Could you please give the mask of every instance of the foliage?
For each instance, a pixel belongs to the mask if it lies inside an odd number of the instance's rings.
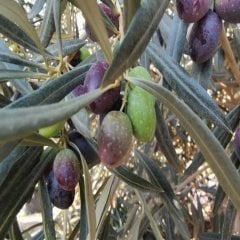
[[[119,29],[99,7],[97,0],[40,0],[28,1],[0,0],[0,178],[0,239],[58,239],[61,235],[65,239],[195,239],[240,239],[238,222],[240,205],[239,155],[235,151],[234,134],[239,124],[240,109],[238,104],[240,77],[238,65],[240,40],[240,32],[236,25],[224,22],[219,46],[213,57],[202,63],[193,62],[189,55],[187,32],[190,26],[178,16],[175,1],[161,0],[103,1],[120,20]],[[130,91],[142,93],[130,101],[140,100],[131,110],[136,125],[141,121],[148,106],[142,96],[144,92],[151,104],[153,117],[138,128],[140,132],[154,118],[155,137],[147,137],[145,143],[133,137],[132,130],[126,133],[118,132],[121,127],[116,126],[110,143],[108,131],[114,124],[105,124],[106,131],[98,159],[98,136],[106,113],[97,114],[90,111],[95,102],[106,104],[112,103],[108,98],[109,92],[121,92],[112,109],[126,113]],[[58,151],[69,148],[78,156],[80,175],[73,205],[67,210],[57,210],[52,203],[48,191],[47,179]],[[23,230],[21,215],[29,201],[36,197],[40,198],[42,223]],[[81,92],[87,72],[99,59],[109,65],[100,85],[97,70],[91,74],[92,85],[98,81],[97,86],[89,87],[88,91]],[[118,167],[107,168],[101,162],[107,141],[109,152],[114,155],[116,149],[129,158],[119,162]],[[57,125],[62,126],[47,138],[48,134],[40,134],[42,129]],[[85,20],[90,32],[94,33],[95,41],[91,40],[82,27]],[[142,65],[142,73],[131,74],[131,68]],[[80,56],[83,49],[87,52],[87,57]],[[72,130],[76,133],[73,138],[69,134]],[[116,147],[110,147],[114,140]]]

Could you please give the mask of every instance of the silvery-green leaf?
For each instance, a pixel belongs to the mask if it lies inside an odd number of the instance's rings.
[[[168,5],[169,0],[143,0],[134,17],[131,22],[125,35],[120,45],[117,49],[114,56],[112,63],[106,73],[103,81],[102,85],[105,86],[113,82],[128,68],[134,64],[141,54],[147,45],[156,29],[163,14]]]
[[[237,170],[227,155],[224,149],[216,138],[206,125],[184,102],[179,99],[171,92],[155,83],[149,81],[139,80],[133,78],[127,77],[132,83],[138,86],[143,88],[154,96],[165,105],[177,116],[180,121],[182,125],[189,133],[195,141],[212,170],[216,175],[219,182],[237,209],[240,209],[240,178]]]
[[[2,129],[0,133],[0,142],[6,142],[15,139],[24,137],[32,133],[40,128],[48,126],[60,121],[65,120],[70,117],[98,97],[105,91],[98,89],[89,93],[66,102],[61,102],[53,104],[43,105],[39,106],[16,108],[6,108],[0,110],[1,119],[0,124],[0,129]]]
[[[226,120],[224,115],[220,109],[217,105],[211,98],[201,85],[197,84],[192,77],[188,74],[184,68],[183,68],[169,56],[167,55],[165,51],[156,45],[150,44],[147,49],[147,51],[156,67],[161,71],[164,77],[167,82],[171,87],[200,117],[206,118],[210,120],[214,123],[230,131],[228,122]]]
[[[33,5],[29,13],[28,14],[28,18],[31,19],[37,16],[41,10],[42,10],[44,5],[46,1],[47,0],[36,0]]]
[[[90,65],[83,65],[83,66],[76,68],[75,68],[71,71],[66,73],[59,77],[55,79],[49,79],[51,80],[40,87],[40,88],[29,94],[13,102],[6,107],[9,108],[24,107],[51,103],[56,102],[61,100],[70,92],[76,87],[83,82],[86,73],[90,67]]]

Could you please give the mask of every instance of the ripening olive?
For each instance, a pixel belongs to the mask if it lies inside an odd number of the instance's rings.
[[[220,17],[224,20],[231,23],[240,23],[240,1],[238,0],[215,0],[215,11],[218,15]]]
[[[101,162],[107,167],[112,168],[119,166],[125,163],[129,156],[132,144],[132,128],[131,123],[128,117],[125,113],[118,111],[111,111],[106,115],[101,124],[99,133],[98,142],[99,154]]]
[[[100,3],[99,6],[102,12],[106,15],[116,28],[118,31],[119,27],[119,14],[114,13],[113,10],[103,3]],[[88,36],[92,41],[96,42],[97,40],[95,35],[92,31],[88,25],[89,24],[86,24],[85,29]],[[106,26],[107,30],[108,37],[110,37],[114,35],[115,33]]]
[[[83,88],[84,88],[85,93],[87,93],[100,87],[104,75],[108,67],[108,63],[104,60],[99,60],[91,66],[89,70],[86,75]],[[102,95],[90,104],[89,107],[90,111],[91,111],[96,114],[106,113],[110,111],[119,98],[120,96],[120,87],[116,87],[118,88],[111,89],[102,94]]]
[[[59,152],[56,156],[53,163],[53,168],[54,174],[59,184],[63,189],[67,191],[71,191],[74,190],[80,178],[80,169],[79,162],[77,157],[73,151],[69,149],[64,149]]]
[[[67,191],[61,188],[55,176],[54,175],[53,171],[51,171],[48,178],[47,186],[50,199],[53,205],[61,209],[65,209],[69,208],[72,204],[74,200],[75,192],[75,190],[71,191]]]
[[[176,0],[176,6],[179,17],[185,21],[190,23],[199,21],[208,11],[211,6],[212,2],[212,0]]]
[[[215,53],[216,52],[220,42],[220,40],[222,29],[222,22],[218,15],[210,9],[207,14],[200,20],[194,24],[191,30],[189,38],[189,53],[193,61],[197,62],[198,63],[202,63],[210,59]]]

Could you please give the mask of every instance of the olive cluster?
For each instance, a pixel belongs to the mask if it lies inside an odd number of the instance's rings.
[[[79,156],[78,152],[80,152],[85,159],[90,168],[91,167],[100,161],[97,153],[93,146],[88,142],[89,141],[76,130],[72,130],[68,132],[68,146],[64,149],[60,150],[53,161],[53,165],[47,178],[47,185],[50,199],[53,205],[61,209],[65,209],[69,208],[72,204],[74,200],[75,193],[75,189],[80,179],[80,173],[81,175]],[[71,147],[74,143],[75,148]]]
[[[189,54],[193,61],[198,63],[202,63],[210,59],[215,53],[219,45],[221,36],[222,28],[222,19],[230,23],[240,23],[240,0],[215,0],[214,2],[211,0],[177,0],[176,5],[179,17],[185,21],[189,23],[193,23],[190,33],[189,38]],[[213,4],[213,9],[214,10],[210,9]]]
[[[116,167],[121,165],[128,159],[132,145],[133,135],[140,141],[145,142],[151,141],[154,136],[156,127],[155,98],[146,91],[137,86],[122,84],[125,90],[121,91],[121,86],[118,86],[105,92],[98,98],[89,104],[86,108],[91,112],[100,115],[100,125],[97,143],[98,143],[98,150],[100,159],[103,164],[110,168]],[[108,63],[104,60],[97,60],[90,68],[86,75],[83,85],[80,85],[72,92],[77,96],[87,93],[100,87],[104,75],[108,68]],[[144,79],[147,81],[151,81],[151,77],[148,71],[144,67],[138,66],[128,70],[128,76]],[[120,94],[124,91],[124,97]],[[123,98],[127,101],[122,101],[122,97]]]

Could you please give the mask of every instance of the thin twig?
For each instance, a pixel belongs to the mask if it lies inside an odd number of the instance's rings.
[[[175,193],[178,193],[182,191],[186,186],[187,185],[191,182],[199,175],[204,171],[208,169],[210,167],[207,165],[191,175],[187,178],[181,183],[176,186],[175,189]]]
[[[226,59],[228,63],[232,73],[235,79],[240,86],[240,73],[239,68],[236,61],[232,50],[228,39],[226,35],[226,30],[225,32],[224,26],[222,31],[221,38],[222,47],[224,51],[226,58]]]

